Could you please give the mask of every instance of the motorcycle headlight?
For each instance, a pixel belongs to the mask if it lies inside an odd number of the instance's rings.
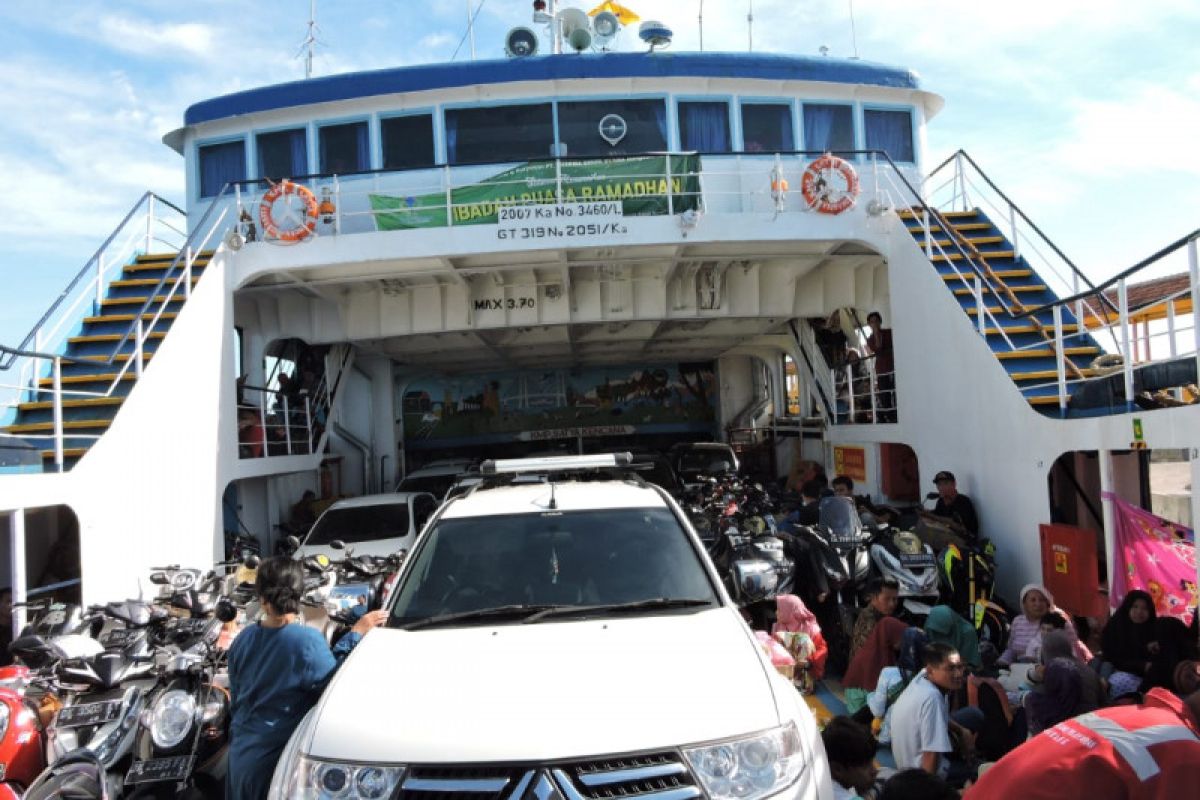
[[[196,704],[190,693],[179,688],[163,693],[155,703],[151,713],[150,730],[152,738],[156,746],[165,749],[173,748],[182,742],[191,728],[196,714]]]
[[[324,761],[302,756],[296,759],[294,767],[288,779],[285,796],[299,800],[383,800],[393,794],[404,772],[401,766],[383,766],[352,764]]]
[[[796,724],[792,722],[782,727],[764,733],[716,744],[684,749],[685,755],[711,800],[757,800],[780,792],[797,780],[807,761]]]

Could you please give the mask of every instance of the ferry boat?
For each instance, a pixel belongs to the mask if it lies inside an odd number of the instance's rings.
[[[1198,279],[1194,233],[1103,285],[1093,285],[965,151],[931,164],[924,142],[944,100],[905,68],[829,56],[665,51],[669,27],[650,22],[623,32],[646,42],[640,53],[596,49],[621,23],[597,15],[537,52],[538,26],[511,32],[506,59],[401,67],[272,85],[196,102],[163,141],[181,157],[187,195],[180,205],[147,191],[21,343],[0,347],[4,394],[0,511],[14,596],[18,601],[80,581],[86,603],[127,596],[156,564],[209,564],[225,555],[226,531],[250,533],[269,552],[306,489],[323,498],[390,491],[406,474],[437,459],[527,454],[565,446],[590,452],[706,440],[731,441],[754,474],[787,477],[806,459],[855,478],[856,490],[880,501],[919,502],[943,469],[976,501],[983,531],[996,545],[1002,591],[1043,571],[1042,525],[1063,521],[1084,528],[1101,564],[1113,564],[1111,492],[1136,500],[1146,477],[1146,447],[1187,449],[1195,466],[1200,407],[1192,405],[1197,353],[1191,306]],[[873,311],[893,337],[894,362],[852,361],[830,341],[844,340],[863,357]],[[1186,248],[1192,270],[1165,291],[1140,279],[1165,256]],[[1142,330],[1170,325],[1171,359],[1148,362]],[[1139,408],[1138,396],[1159,390],[1159,410]]]

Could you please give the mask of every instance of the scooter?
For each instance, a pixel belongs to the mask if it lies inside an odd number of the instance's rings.
[[[925,544],[914,534],[908,531],[888,530],[876,536],[869,549],[872,565],[881,577],[894,579],[899,586],[900,608],[898,616],[910,624],[922,625],[932,607],[940,602],[939,570],[936,557],[931,547]]]
[[[0,668],[0,717],[7,721],[0,736],[0,766],[3,770],[0,786],[0,798],[19,797],[45,767],[45,738],[41,707],[27,692],[32,683],[32,672],[22,664]]]

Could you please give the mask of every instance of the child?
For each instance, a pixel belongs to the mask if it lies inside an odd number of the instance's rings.
[[[1049,611],[1040,618],[1038,630],[1032,638],[1027,646],[1022,660],[1033,663],[1040,663],[1043,636],[1055,630],[1065,630],[1066,620],[1061,614],[1054,611]]]
[[[867,729],[847,716],[839,716],[831,719],[821,734],[830,768],[834,792],[834,800],[856,800],[873,793],[877,771],[875,760],[878,744]]]
[[[386,611],[367,612],[339,642],[332,653],[319,631],[297,622],[305,575],[300,563],[285,557],[272,557],[258,567],[255,587],[264,613],[263,620],[242,630],[229,651],[228,668],[232,715],[226,795],[231,800],[259,800],[267,795],[275,764],[296,726],[314,704],[339,662],[368,631],[386,621]]]
[[[812,694],[815,690],[815,682],[822,678],[828,649],[815,616],[797,596],[784,594],[777,596],[777,621],[772,630],[772,636],[786,647],[796,662],[793,682],[804,694]]]

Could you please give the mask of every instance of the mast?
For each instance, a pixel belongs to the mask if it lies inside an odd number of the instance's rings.
[[[306,50],[305,61],[305,79],[310,79],[312,75],[313,57],[316,38],[315,34],[316,26],[316,0],[310,0],[310,15],[307,27],[307,35],[304,44]]]

